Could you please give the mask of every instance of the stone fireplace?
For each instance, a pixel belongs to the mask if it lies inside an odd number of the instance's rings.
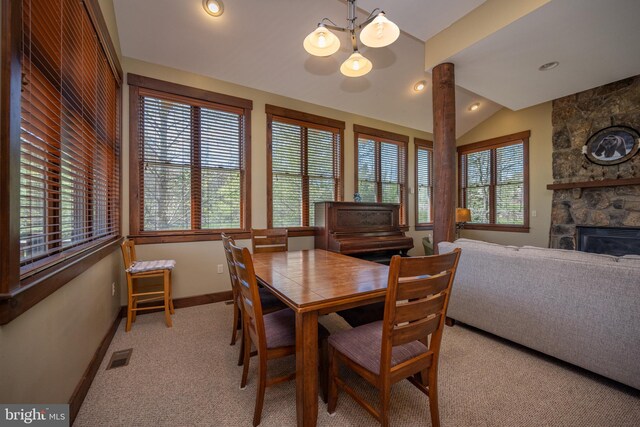
[[[607,230],[640,227],[640,153],[621,165],[603,166],[592,163],[582,154],[582,148],[591,134],[603,128],[615,125],[624,125],[640,130],[640,75],[627,79],[558,99],[553,101],[552,123],[553,127],[553,170],[554,184],[549,186],[553,191],[552,212],[549,247],[565,249],[585,249],[579,243],[578,228],[582,231],[580,238],[584,237],[583,227],[588,227],[591,233],[595,227]],[[640,237],[637,233],[632,239]],[[610,239],[608,245],[614,245]]]

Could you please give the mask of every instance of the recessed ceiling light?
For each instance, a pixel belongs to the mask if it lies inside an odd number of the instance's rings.
[[[542,65],[538,68],[540,72],[541,71],[545,71],[550,70],[557,67],[559,64],[559,62],[557,61],[551,61],[553,62],[546,63]]]
[[[217,17],[223,14],[224,8],[223,4],[221,0],[203,0],[203,6],[206,12],[212,16]]]
[[[480,103],[476,102],[469,106],[468,110],[471,111],[475,111],[479,109],[480,107]]]
[[[418,82],[413,86],[414,91],[418,92],[422,91],[426,88],[426,84],[427,84],[425,80],[422,80]]]

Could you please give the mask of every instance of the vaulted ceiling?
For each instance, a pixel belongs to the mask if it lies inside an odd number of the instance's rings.
[[[401,37],[389,47],[375,49],[360,46],[361,53],[373,62],[373,71],[363,77],[349,78],[340,73],[339,66],[350,54],[350,44],[346,34],[339,33],[341,49],[327,59],[310,56],[302,47],[303,38],[326,16],[339,25],[346,25],[347,3],[339,0],[225,0],[225,12],[220,18],[213,18],[204,12],[201,0],[114,0],[119,36],[123,55],[342,110],[430,132],[433,128],[430,74],[433,60],[453,62],[456,68],[457,135],[463,134],[504,106],[518,109],[640,73],[640,57],[637,53],[640,28],[634,21],[640,14],[640,0],[508,0],[359,0],[359,22],[378,6],[402,29]],[[546,72],[537,71],[538,65],[557,60],[561,66]],[[427,89],[419,94],[413,90],[414,83],[423,79],[428,81]],[[471,113],[467,107],[476,102],[482,103],[479,110]]]

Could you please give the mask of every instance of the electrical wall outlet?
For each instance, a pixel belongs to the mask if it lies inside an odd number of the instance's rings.
[[[223,273],[223,266],[222,264],[218,264],[217,267],[217,273],[219,274]]]
[[[532,210],[531,215],[533,217],[537,217],[537,212],[536,210]]]
[[[115,296],[116,287],[116,283],[114,282],[112,282],[111,287],[111,292],[112,296]]]

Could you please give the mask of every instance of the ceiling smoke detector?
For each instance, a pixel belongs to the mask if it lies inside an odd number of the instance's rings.
[[[553,62],[549,62],[542,65],[537,69],[540,71],[547,71],[556,68],[559,64],[559,62],[557,61],[551,61]]]

